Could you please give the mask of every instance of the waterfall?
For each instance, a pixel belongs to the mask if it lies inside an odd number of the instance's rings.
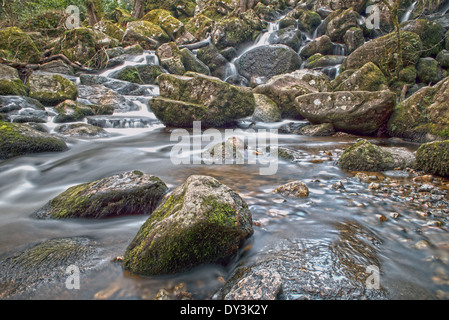
[[[411,14],[415,7],[417,3],[417,1],[414,1],[406,10],[406,11],[402,17],[401,18],[400,23],[402,23],[408,21],[411,15]]]

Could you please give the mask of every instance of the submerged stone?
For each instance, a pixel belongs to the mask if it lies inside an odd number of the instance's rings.
[[[170,274],[185,271],[202,264],[215,263],[227,264],[236,254],[246,239],[253,234],[251,214],[245,201],[235,192],[212,177],[204,176],[190,176],[185,183],[175,189],[153,213],[141,228],[127,249],[124,258],[123,264],[124,268],[134,273],[145,275],[153,275]]]
[[[133,215],[150,214],[157,205],[162,197],[168,189],[164,182],[157,177],[135,170],[115,175],[88,183],[77,185],[68,189],[50,201],[42,208],[35,212],[35,216],[39,218],[51,218],[55,219],[72,218],[103,218],[127,215]]]

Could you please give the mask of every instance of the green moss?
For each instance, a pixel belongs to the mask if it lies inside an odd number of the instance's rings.
[[[15,124],[3,122],[0,122],[0,159],[6,159],[27,154],[43,152],[48,152],[63,151],[67,149],[65,142],[57,138],[52,137],[48,135],[42,134],[26,125],[20,124]]]
[[[141,20],[148,21],[154,24],[158,25],[170,36],[173,41],[178,37],[184,33],[184,24],[180,21],[172,16],[172,15],[169,11],[161,9],[155,9],[146,14]]]
[[[345,150],[340,159],[340,168],[357,171],[382,171],[391,169],[394,164],[394,160],[391,154],[363,139]]]
[[[428,173],[433,174],[439,175],[445,177],[449,177],[449,141],[448,140],[444,141],[440,141],[422,144],[417,151],[417,164],[420,169]]]
[[[0,79],[0,95],[13,95],[26,96],[28,95],[28,91],[26,87],[20,79]]]
[[[189,20],[185,25],[185,28],[193,35],[197,38],[201,39],[205,37],[207,33],[212,31],[212,28],[214,24],[214,20],[205,15],[201,14],[199,14]]]
[[[40,59],[40,52],[35,44],[30,37],[26,34],[20,29],[15,27],[3,29],[0,30],[0,49],[5,50],[9,53],[10,56],[19,61],[29,63],[37,63]]]
[[[68,99],[71,100],[75,100],[78,96],[78,91],[77,87],[75,83],[60,75],[54,74],[50,75],[31,75],[28,79],[27,84],[30,89],[30,97],[36,99],[45,104],[51,105],[55,105]]]
[[[139,84],[143,84],[144,83],[137,68],[135,67],[129,67],[120,71],[116,76],[117,79],[130,82]]]

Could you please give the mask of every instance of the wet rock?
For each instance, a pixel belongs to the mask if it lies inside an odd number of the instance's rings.
[[[301,181],[294,181],[281,186],[273,190],[274,193],[279,193],[284,196],[301,197],[307,197],[309,194],[309,190],[306,184]]]
[[[434,174],[445,177],[449,177],[449,140],[439,141],[422,144],[419,148],[417,152],[417,164],[418,168],[419,168],[427,173]]]
[[[171,40],[175,40],[185,32],[184,24],[173,16],[169,11],[162,9],[155,9],[148,12],[141,20],[145,21],[149,21],[155,25],[159,25],[171,39]]]
[[[211,75],[223,79],[225,75],[226,71],[226,66],[228,62],[225,57],[222,56],[218,50],[214,45],[209,45],[209,46],[202,48],[198,50],[197,55],[198,59],[204,63],[210,69]]]
[[[282,44],[287,46],[291,48],[296,52],[300,49],[301,45],[301,40],[302,36],[301,32],[294,27],[289,27],[287,28],[281,29],[271,34],[268,39],[268,43],[271,45],[276,44]]]
[[[437,22],[424,19],[412,19],[401,24],[401,30],[416,33],[420,38],[422,42],[423,47],[422,48],[423,50],[421,55],[422,57],[435,56],[442,48],[442,41],[440,40],[444,38],[444,29],[441,24]]]
[[[190,71],[200,73],[207,75],[211,74],[210,73],[209,67],[206,65],[193,54],[189,49],[185,48],[184,48],[180,50],[180,52],[182,57],[182,61],[186,71]]]
[[[323,240],[301,239],[290,239],[265,248],[250,265],[242,266],[236,269],[220,291],[213,295],[212,299],[242,299],[319,300],[350,299],[348,300],[386,299],[389,295],[381,286],[377,289],[368,287],[367,283],[370,275],[367,266],[380,267],[377,255],[379,242],[375,236],[355,223],[346,222],[336,225],[341,234],[335,242],[328,242]]]
[[[54,219],[75,218],[103,218],[127,215],[133,215],[150,214],[158,204],[161,199],[168,189],[164,182],[157,177],[134,170],[115,175],[88,183],[77,185],[68,189],[50,201],[42,208],[36,211],[33,215],[39,218],[50,218]]]
[[[40,71],[45,72],[51,73],[55,73],[69,75],[74,75],[75,73],[73,67],[70,66],[61,60],[55,60],[41,65],[40,67]]]
[[[87,117],[87,123],[94,126],[104,128],[144,128],[149,127],[154,124],[158,123],[160,122],[152,117],[138,116],[127,116],[122,115],[118,116],[93,116]]]
[[[252,76],[265,77],[270,78],[277,75],[294,71],[300,68],[302,62],[300,56],[292,49],[284,45],[269,45],[265,46],[261,46],[251,49],[240,56],[235,63],[237,69],[240,74],[250,80]]]
[[[329,55],[333,53],[333,45],[331,40],[327,35],[323,35],[323,36],[316,38],[309,42],[301,49],[300,54],[302,56],[306,58],[307,58],[317,53],[319,53],[323,55]]]
[[[27,89],[22,81],[19,76],[18,70],[14,68],[1,64],[0,65],[0,95],[15,95],[24,96],[28,95]]]
[[[78,96],[78,91],[77,87],[75,83],[60,75],[54,74],[42,74],[34,73],[28,78],[27,83],[30,91],[29,96],[40,101],[41,103],[51,105],[55,105],[68,99],[72,100],[76,100]]]
[[[86,74],[82,74],[80,77],[80,81],[82,85],[90,86],[95,85],[101,85],[107,88],[111,89],[121,95],[138,96],[146,96],[153,95],[148,90],[153,91],[147,86],[143,86],[138,84],[111,78],[111,77],[115,76],[113,74],[109,77],[102,76],[98,75]],[[139,72],[140,68],[136,67],[139,74],[140,79],[145,83],[154,83],[155,81],[154,76],[149,79]],[[143,66],[150,68],[151,73],[151,66]]]
[[[139,107],[131,101],[114,91],[102,85],[79,85],[78,88],[79,94],[79,98],[84,104],[91,105],[108,106],[112,106],[115,112],[123,112],[134,111],[139,110]]]
[[[219,50],[223,49],[227,47],[235,47],[245,42],[252,40],[253,35],[253,31],[250,25],[242,19],[236,17],[232,17],[223,19],[215,23],[213,29],[211,33],[211,38],[212,42]]]
[[[365,39],[363,33],[363,32],[360,28],[352,27],[346,31],[344,36],[343,39],[349,54],[356,50],[357,48],[361,46],[365,43]]]
[[[127,24],[127,28],[123,37],[122,42],[125,46],[128,46],[138,44],[145,50],[154,50],[163,43],[170,41],[170,37],[166,33],[161,27],[152,23],[148,21],[132,21]]]
[[[141,228],[127,249],[124,258],[123,264],[124,268],[134,273],[148,275],[168,274],[184,271],[204,263],[228,263],[236,254],[246,239],[253,234],[251,214],[245,202],[238,194],[212,177],[204,176],[190,176],[185,183],[175,189],[153,213]]]
[[[54,120],[55,123],[73,122],[80,121],[89,116],[107,114],[112,114],[114,110],[111,106],[100,106],[90,105],[88,106],[78,102],[70,100],[66,100],[54,108],[58,113]]]
[[[287,14],[287,17],[292,17],[297,20],[298,24],[298,29],[312,36],[313,31],[319,26],[321,22],[321,18],[318,13],[313,11],[304,9],[299,6],[295,8]]]
[[[443,74],[438,62],[438,61],[430,57],[420,58],[416,67],[418,80],[423,83],[430,85],[430,84],[434,84],[443,79]]]
[[[69,266],[76,266],[80,272],[81,277],[89,272],[100,268],[102,255],[98,246],[93,240],[85,237],[75,237],[71,238],[60,238],[47,240],[34,244],[28,246],[6,256],[0,263],[0,285],[2,288],[2,293],[0,297],[4,299],[29,299],[35,296],[43,295],[43,292],[54,292],[62,289],[67,291],[65,284],[70,273],[67,272]]]
[[[275,102],[266,96],[261,94],[254,94],[255,102],[255,108],[254,112],[252,116],[252,121],[269,123],[270,122],[276,122],[281,121],[281,113]]]
[[[18,96],[0,96],[0,115],[4,115],[6,121],[21,123],[26,122],[35,122],[42,123],[47,122],[48,114],[44,107],[38,100],[26,97]]]
[[[234,160],[236,163],[243,162],[245,157],[245,150],[247,150],[247,146],[244,141],[237,137],[229,137],[225,142],[219,143],[212,147],[206,150],[202,154],[202,160],[207,163],[223,163],[223,161],[232,162],[233,164]]]
[[[29,154],[45,152],[52,152],[65,151],[67,147],[66,143],[60,139],[51,135],[38,131],[27,125],[23,124],[15,124],[3,122],[0,122],[0,159],[6,159],[18,156]]]
[[[206,127],[223,126],[235,122],[236,120],[253,114],[255,106],[254,96],[249,89],[231,85],[217,78],[191,72],[189,72],[182,76],[163,74],[158,77],[161,95],[161,97],[150,99],[149,106],[159,120],[167,126],[182,127],[191,127],[194,121],[202,121],[201,125]]]
[[[322,68],[334,66],[339,65],[346,59],[345,56],[335,55],[323,55],[318,53],[308,58],[304,65],[305,68],[311,68],[309,69],[318,68]]]
[[[449,119],[449,110],[447,103],[449,96],[449,78],[445,78],[434,86],[428,86],[422,88],[408,98],[397,105],[388,123],[388,130],[392,136],[402,138],[416,142],[428,142],[438,140],[443,140],[448,137]]]
[[[295,104],[295,98],[305,94],[330,91],[330,85],[329,78],[324,73],[314,70],[301,69],[293,72],[275,76],[266,83],[258,86],[252,90],[256,93],[264,94],[273,100],[281,111],[283,118],[302,118],[296,109]]]
[[[330,136],[334,134],[335,132],[333,125],[329,123],[322,123],[324,124],[312,125],[308,125],[301,128],[298,133],[301,135],[310,136]]]
[[[362,139],[345,150],[340,159],[339,164],[341,168],[356,171],[381,171],[392,170],[398,168],[404,169],[408,167],[415,167],[415,157],[413,153],[403,148],[390,148],[382,147],[372,144],[366,140]]]
[[[362,134],[369,135],[374,133],[379,127],[387,122],[393,111],[395,104],[395,95],[389,90],[372,92],[364,91],[343,91],[330,93],[326,92],[306,94],[295,99],[297,111],[302,116],[314,124],[327,123],[331,123],[336,130],[357,134]]]
[[[326,31],[326,35],[328,35],[332,41],[341,43],[344,42],[343,38],[347,30],[354,27],[358,27],[358,22],[360,15],[351,8],[346,10],[336,11],[329,15],[328,20]]]
[[[56,132],[65,136],[78,137],[98,138],[107,137],[108,133],[102,128],[88,124],[82,123],[75,124],[68,124],[60,125],[55,128],[55,132]]]

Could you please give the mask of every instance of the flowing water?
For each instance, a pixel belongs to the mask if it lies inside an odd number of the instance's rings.
[[[425,216],[429,209],[426,203],[413,202],[394,185],[391,192],[368,190],[368,182],[362,182],[351,173],[341,170],[336,162],[343,149],[355,141],[358,137],[309,137],[285,133],[276,134],[278,144],[298,151],[294,161],[280,159],[275,175],[260,175],[260,164],[196,164],[174,165],[170,156],[171,148],[179,142],[171,140],[171,130],[166,129],[145,106],[150,97],[129,97],[141,110],[114,115],[117,121],[105,121],[104,126],[110,137],[95,139],[70,139],[68,151],[24,156],[0,162],[0,255],[13,252],[29,244],[60,237],[87,236],[107,253],[99,268],[81,276],[80,290],[64,290],[64,283],[56,283],[52,290],[38,291],[33,298],[56,299],[153,299],[161,288],[170,289],[182,282],[195,299],[207,299],[218,289],[236,266],[241,263],[251,264],[265,249],[283,241],[311,240],[331,244],[337,240],[344,244],[345,252],[364,262],[366,254],[375,255],[381,271],[381,285],[388,290],[392,298],[449,298],[449,234],[445,225],[447,214]],[[189,175],[197,174],[213,176],[240,194],[247,202],[255,222],[254,233],[239,257],[228,266],[202,266],[182,274],[157,277],[141,277],[129,274],[123,270],[120,264],[111,262],[114,257],[121,256],[148,216],[137,216],[99,220],[72,219],[59,221],[34,219],[30,215],[51,199],[71,186],[92,181],[121,172],[135,169],[158,176],[172,189],[184,182]],[[295,180],[306,182],[311,194],[306,198],[286,199],[272,191],[277,187]],[[376,253],[356,249],[362,244],[353,240],[362,232],[369,233],[378,244]],[[256,136],[265,134],[265,129],[274,129],[294,121],[285,120],[274,124],[255,124]],[[406,173],[396,171],[378,175],[395,181],[411,183]],[[370,139],[381,144],[407,147],[413,150],[418,146],[391,139]],[[126,65],[141,64],[155,53],[147,51],[144,55],[131,59]],[[383,222],[379,221],[379,215],[387,216],[400,215]],[[333,187],[340,182],[344,183],[345,191]],[[146,122],[125,120],[138,118],[154,120]],[[107,70],[101,74],[107,77],[113,71]],[[447,182],[439,187],[447,189]],[[192,136],[192,143],[199,143]],[[436,221],[444,222],[441,227]]]

